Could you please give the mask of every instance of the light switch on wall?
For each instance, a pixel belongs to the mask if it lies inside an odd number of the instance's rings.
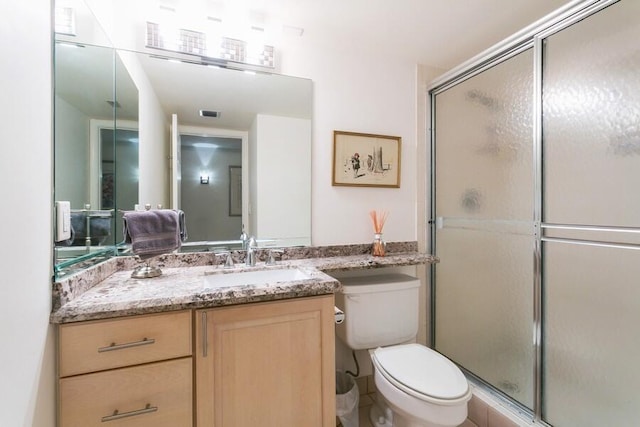
[[[71,235],[70,202],[68,201],[56,201],[56,237],[55,241],[58,242],[70,239]]]

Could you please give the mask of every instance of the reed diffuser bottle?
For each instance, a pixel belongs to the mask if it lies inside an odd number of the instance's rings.
[[[385,252],[386,244],[382,238],[382,233],[375,233],[373,242],[372,247],[372,255],[375,256],[381,256],[379,257],[385,256]]]
[[[372,245],[372,256],[385,256],[386,248],[386,244],[383,239],[383,235],[382,230],[387,217],[387,212],[370,211],[370,216],[372,220],[374,231],[374,239]]]

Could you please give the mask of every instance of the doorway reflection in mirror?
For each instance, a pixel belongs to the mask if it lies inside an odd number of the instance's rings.
[[[187,224],[190,234],[190,241],[236,240],[242,227],[241,216],[230,216],[230,182],[229,167],[242,164],[242,139],[234,138],[180,134],[181,155],[180,208],[189,214],[187,218]]]

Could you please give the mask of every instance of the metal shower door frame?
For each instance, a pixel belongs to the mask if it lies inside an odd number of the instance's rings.
[[[533,411],[499,391],[472,373],[460,367],[468,374],[486,386],[491,393],[519,411],[528,413],[537,424],[545,426],[550,425],[542,420],[543,358],[543,331],[542,241],[555,241],[545,237],[542,231],[556,227],[570,229],[572,225],[543,224],[543,204],[542,93],[543,57],[544,39],[621,0],[575,0],[509,38],[454,68],[431,83],[427,89],[431,108],[430,127],[430,153],[431,209],[429,223],[431,251],[435,254],[437,249],[436,232],[436,193],[435,158],[436,152],[435,121],[436,113],[435,96],[491,68],[528,49],[533,49],[533,133],[532,137],[533,153],[534,206],[533,219],[534,248],[532,249],[533,275],[532,291],[533,295],[532,342],[534,347],[533,375],[534,379],[533,401]],[[435,347],[436,330],[435,323],[436,300],[437,296],[436,265],[432,264],[430,271],[431,288],[429,294],[430,346]],[[584,244],[606,245],[602,242],[584,242]],[[585,227],[590,230],[598,227]]]

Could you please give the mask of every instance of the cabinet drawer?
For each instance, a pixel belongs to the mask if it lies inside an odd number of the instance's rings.
[[[99,321],[94,321],[61,325],[59,329],[59,376],[63,377],[91,372],[191,355],[191,311],[175,312]]]
[[[161,427],[192,426],[192,358],[174,360],[59,379],[60,406],[59,411],[59,427],[90,427],[94,426],[109,427]]]

